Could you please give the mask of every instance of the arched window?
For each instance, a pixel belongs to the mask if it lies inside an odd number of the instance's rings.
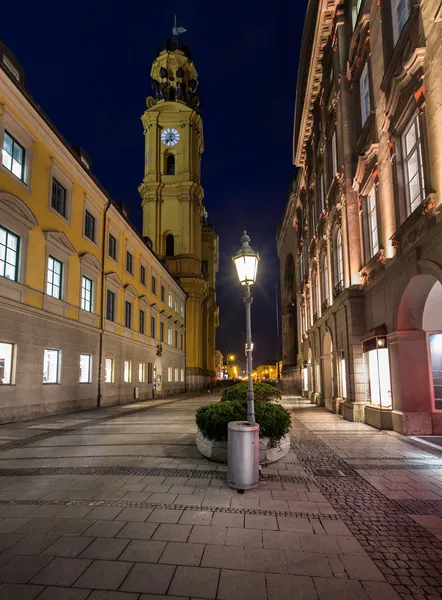
[[[328,304],[329,298],[328,267],[328,262],[327,255],[324,251],[321,262],[321,289],[322,301],[325,309],[324,303]]]
[[[174,154],[169,153],[166,157],[166,175],[175,175],[175,158]]]
[[[343,287],[344,281],[343,255],[342,240],[342,236],[341,231],[338,227],[335,238],[335,246],[334,269],[334,280],[335,286]]]
[[[174,256],[174,238],[173,234],[168,234],[166,237],[166,256]]]

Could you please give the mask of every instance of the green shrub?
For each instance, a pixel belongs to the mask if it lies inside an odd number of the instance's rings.
[[[254,395],[256,403],[261,402],[281,401],[281,392],[274,387],[268,384],[259,382],[253,384]],[[248,386],[247,382],[241,382],[241,383],[228,387],[222,392],[221,401],[243,401],[247,400],[247,394]]]
[[[224,401],[218,403],[206,405],[199,408],[196,413],[196,423],[199,429],[205,437],[213,441],[226,441],[228,433],[228,423],[232,421],[243,421],[247,420],[247,401]],[[255,405],[255,415],[256,421],[260,426],[260,437],[266,437],[270,439],[270,445],[274,446],[289,432],[291,424],[291,417],[287,410],[280,405],[266,402],[257,402]]]

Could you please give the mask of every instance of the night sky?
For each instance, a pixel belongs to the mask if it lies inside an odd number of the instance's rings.
[[[279,282],[279,263],[276,251],[276,230],[286,204],[292,172],[292,133],[298,59],[307,0],[225,1],[190,0],[186,2],[90,0],[86,2],[25,2],[2,4],[2,22],[17,26],[2,27],[1,38],[14,53],[26,71],[28,90],[71,144],[82,146],[93,159],[93,171],[115,200],[129,205],[131,221],[141,230],[141,206],[137,188],[143,178],[144,150],[141,117],[145,106],[145,98],[151,94],[149,82],[151,63],[164,40],[172,34],[173,14],[177,13],[177,23],[188,30],[181,38],[191,49],[198,73],[205,142],[202,171],[206,207],[220,237],[220,268],[217,284],[217,298],[221,313],[216,345],[224,354],[233,352],[242,358],[244,354],[244,308],[231,257],[238,248],[242,231],[246,228],[261,256],[257,284],[253,290],[252,325],[255,349],[254,364],[276,357],[275,283]]]

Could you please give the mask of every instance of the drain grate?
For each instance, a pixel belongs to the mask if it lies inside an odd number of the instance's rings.
[[[312,472],[315,476],[322,477],[346,477],[346,475],[342,470],[338,469],[316,468],[312,468]]]

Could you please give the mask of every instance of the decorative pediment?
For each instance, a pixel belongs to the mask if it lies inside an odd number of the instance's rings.
[[[116,272],[108,272],[105,277],[107,282],[112,284],[116,287],[118,287],[118,288],[123,286],[123,284]]]
[[[80,255],[81,264],[87,267],[93,271],[97,274],[102,271],[101,267],[101,263],[99,261],[93,254],[89,253],[85,253]]]
[[[45,231],[44,234],[48,244],[52,244],[60,251],[64,253],[69,257],[77,251],[75,249],[69,240],[65,233],[61,232],[53,231]]]
[[[136,299],[138,296],[137,292],[134,286],[130,284],[126,284],[124,287],[124,290],[125,294],[133,298],[134,299]]]
[[[369,13],[365,13],[358,22],[352,36],[349,49],[348,70],[347,76],[350,81],[354,79],[356,74],[363,65],[365,61],[364,54],[369,52],[369,48],[370,30],[369,32],[370,17]]]
[[[139,302],[140,306],[149,307],[150,307],[150,304],[148,299],[147,296],[143,295],[139,296]]]
[[[378,143],[373,143],[364,154],[359,155],[356,171],[353,181],[352,187],[354,191],[362,193],[370,174],[375,174],[376,172],[377,161],[379,145]]]
[[[155,304],[152,304],[150,308],[151,308],[151,311],[155,312],[153,313],[158,313],[159,311],[157,304],[153,303]]]
[[[39,224],[33,213],[23,201],[14,195],[7,192],[0,191],[0,210],[6,212],[9,216],[18,221],[23,225],[30,229]]]

